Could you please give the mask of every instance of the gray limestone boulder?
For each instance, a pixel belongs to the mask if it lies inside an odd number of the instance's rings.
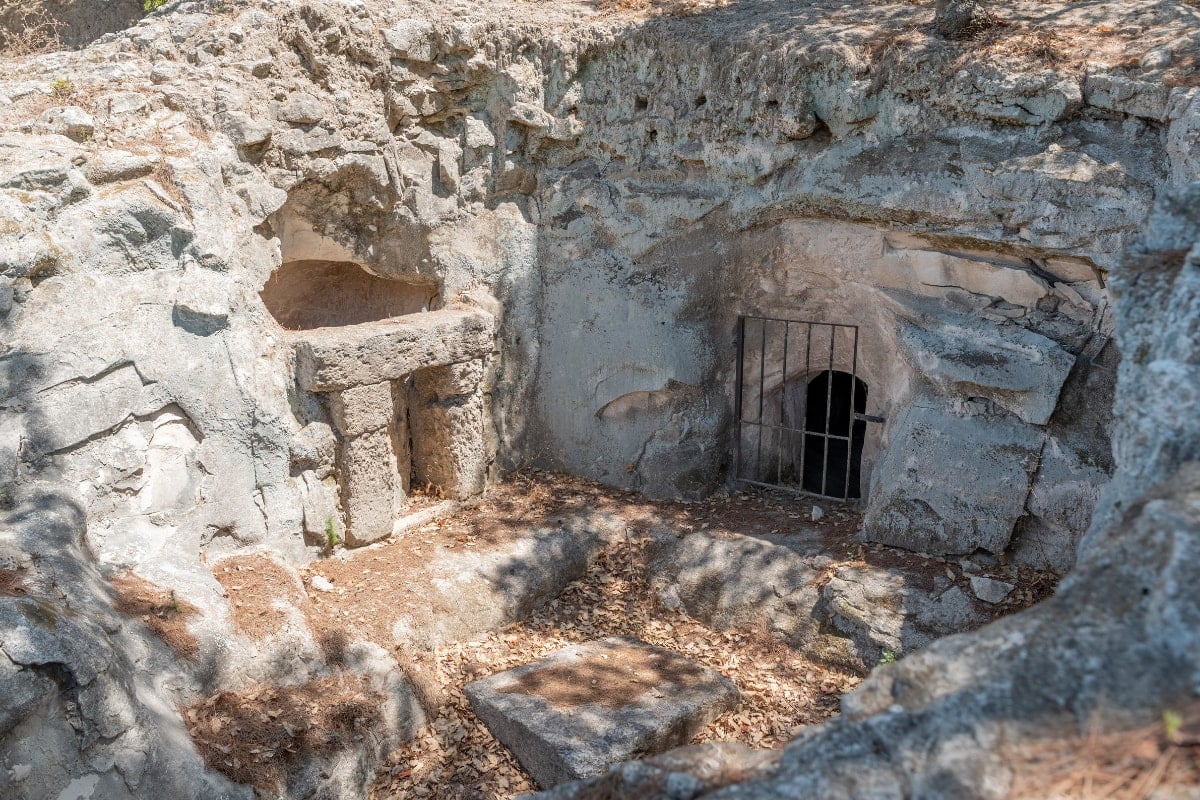
[[[861,668],[870,669],[889,653],[894,658],[903,657],[946,635],[965,632],[980,626],[986,619],[966,593],[943,576],[930,577],[897,569],[846,567],[837,571],[821,589],[822,615],[833,628],[850,638],[861,661]]]
[[[870,498],[863,526],[863,536],[870,541],[935,555],[970,554],[980,548],[996,554],[1005,551],[1024,509],[1032,474],[1036,469],[1044,437],[1039,430],[1010,417],[991,415],[962,416],[934,399],[913,402],[891,423],[888,446],[872,472]]]
[[[685,746],[642,760],[615,765],[600,776],[566,783],[536,795],[541,800],[575,800],[580,797],[597,796],[667,800],[689,800],[731,784],[766,776],[778,761],[779,751],[752,749],[733,742],[711,742],[700,745]]]
[[[833,563],[819,537],[799,532],[785,536],[751,537],[698,531],[681,538],[669,535],[657,538],[649,569],[651,582],[665,607],[682,609],[690,616],[719,629],[763,626],[786,643],[817,659],[865,674],[888,652],[898,656],[913,652],[941,637],[978,628],[987,618],[972,598],[943,575],[891,566],[841,567],[826,581],[822,580]]]
[[[704,530],[680,537],[668,533],[655,541],[649,569],[651,582],[665,603],[682,607],[690,616],[721,629],[765,623],[767,627],[786,641],[796,644],[809,643],[817,633],[813,610],[821,596],[817,587],[822,571],[830,562],[828,555],[798,551],[778,541],[739,535],[718,535]]]
[[[1015,587],[1013,584],[984,576],[973,576],[969,580],[972,591],[983,602],[995,605],[1001,603],[1011,594]]]
[[[986,397],[1029,424],[1043,425],[1047,423],[1056,406],[1060,391],[1074,363],[1074,357],[1048,338],[1014,325],[989,324],[961,315],[944,314],[922,326],[900,320],[899,339],[913,365],[948,396],[960,399]]]

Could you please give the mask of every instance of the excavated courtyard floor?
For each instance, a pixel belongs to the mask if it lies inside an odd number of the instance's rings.
[[[632,636],[680,652],[722,672],[736,683],[742,694],[741,706],[715,721],[694,740],[738,742],[757,748],[780,748],[800,727],[823,721],[838,712],[839,697],[860,682],[859,674],[821,663],[772,637],[765,625],[717,631],[664,604],[652,587],[648,567],[652,533],[670,529],[679,535],[759,536],[785,543],[789,536],[820,536],[832,561],[823,580],[846,566],[895,567],[968,584],[960,563],[854,542],[861,518],[849,508],[825,504],[825,514],[814,523],[811,502],[765,493],[730,493],[699,502],[648,501],[641,496],[550,473],[520,473],[465,509],[409,530],[378,545],[318,561],[296,576],[263,555],[228,558],[214,566],[214,573],[227,589],[237,628],[253,638],[265,637],[288,621],[278,598],[301,610],[315,638],[330,657],[348,641],[367,639],[385,648],[405,666],[433,722],[415,740],[391,754],[372,791],[376,800],[415,798],[511,798],[538,788],[509,752],[495,740],[469,707],[462,688],[473,680],[538,659],[566,645],[612,635]],[[615,516],[625,533],[611,538],[583,575],[523,619],[504,628],[426,648],[395,644],[396,621],[453,610],[440,608],[429,567],[433,553],[488,552],[584,512]],[[295,711],[317,718],[361,715],[374,699],[342,684],[307,693],[295,710],[286,689],[266,687],[260,692],[213,698],[194,707],[193,734],[212,765],[238,780],[270,785],[275,752],[305,744],[257,737],[219,720],[236,704],[242,717],[284,718]],[[996,617],[1025,607],[1053,591],[1053,576],[996,565],[993,572],[1016,583],[1016,591],[993,611]],[[348,736],[359,720],[345,725]]]

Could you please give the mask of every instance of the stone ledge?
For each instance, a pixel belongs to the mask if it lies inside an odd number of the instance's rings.
[[[313,329],[294,334],[296,345],[296,374],[302,389],[314,392],[328,392],[400,379],[416,370],[457,363],[483,357],[493,350],[494,317],[481,310],[445,310],[412,314],[397,318],[342,327]]]

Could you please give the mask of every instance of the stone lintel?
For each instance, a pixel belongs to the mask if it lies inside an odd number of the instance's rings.
[[[314,392],[329,392],[397,380],[418,370],[481,358],[493,351],[494,343],[494,317],[485,311],[444,309],[344,327],[314,329],[295,334],[298,381],[303,389]]]

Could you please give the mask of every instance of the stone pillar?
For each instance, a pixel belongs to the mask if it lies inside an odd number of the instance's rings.
[[[440,487],[448,498],[462,499],[483,493],[489,460],[485,428],[487,417],[486,399],[482,391],[486,367],[484,358],[461,363],[419,370],[413,373],[413,385],[409,398],[410,422],[412,429],[413,478],[420,485],[427,483]]]
[[[331,412],[340,440],[338,456],[338,476],[347,518],[346,545],[359,546],[390,535],[395,518],[403,506],[409,484],[410,463],[409,442],[404,393],[390,381],[331,392]]]

